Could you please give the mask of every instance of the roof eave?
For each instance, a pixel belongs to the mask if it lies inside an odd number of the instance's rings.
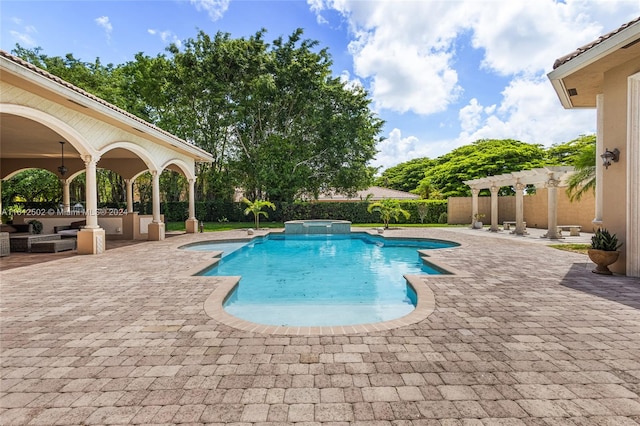
[[[126,112],[111,104],[105,105],[78,91],[83,89],[74,90],[33,70],[19,64],[5,57],[0,56],[0,69],[4,72],[9,72],[27,80],[31,83],[43,89],[57,94],[80,106],[90,109],[104,116],[128,126],[132,130],[148,134],[152,137],[170,145],[175,149],[184,152],[198,162],[213,162],[213,158],[210,153],[175,136],[139,118],[130,117]]]
[[[564,108],[570,109],[575,108],[572,103],[566,87],[564,86],[563,79],[578,71],[603,58],[611,53],[632,43],[640,38],[640,21],[628,27],[566,62],[547,74]]]

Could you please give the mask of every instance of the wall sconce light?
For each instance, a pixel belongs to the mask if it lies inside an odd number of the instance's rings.
[[[608,166],[610,166],[612,162],[618,162],[619,160],[619,156],[620,152],[616,147],[613,151],[609,151],[607,147],[604,152],[600,157],[602,158],[604,167],[608,170]]]
[[[59,170],[60,175],[64,177],[64,176],[68,170],[64,165],[64,147],[65,141],[61,141],[59,142],[61,145],[61,166],[58,167],[58,172]]]

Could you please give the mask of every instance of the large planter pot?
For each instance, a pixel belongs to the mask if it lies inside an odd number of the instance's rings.
[[[608,275],[612,275],[612,272],[608,268],[608,266],[616,262],[619,256],[619,251],[608,251],[593,249],[588,249],[588,255],[591,260],[596,264],[596,269],[592,270],[593,273]]]
[[[479,221],[475,221],[474,223],[473,221],[472,228],[475,229],[482,229],[483,227],[483,222]]]

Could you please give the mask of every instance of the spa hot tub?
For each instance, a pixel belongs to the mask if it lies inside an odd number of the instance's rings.
[[[285,234],[349,234],[351,231],[351,222],[343,220],[294,220],[285,222]]]

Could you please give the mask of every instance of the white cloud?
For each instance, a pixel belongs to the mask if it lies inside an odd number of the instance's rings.
[[[210,19],[215,22],[223,17],[224,13],[228,9],[230,0],[190,0],[190,3],[195,6],[196,10],[201,11],[206,11]]]
[[[174,43],[177,47],[181,47],[182,43],[180,39],[173,32],[169,31],[161,31],[154,29],[148,29],[147,31],[150,35],[157,36],[161,39],[163,43],[167,44]]]
[[[25,47],[35,47],[37,43],[33,37],[29,34],[25,32],[19,32],[11,29],[10,34],[18,43],[19,44]]]
[[[402,162],[415,158],[430,156],[430,148],[424,144],[420,144],[419,139],[414,136],[403,137],[401,130],[396,128],[391,131],[385,140],[379,143],[377,147],[379,151],[375,159],[371,164],[375,167],[382,167],[383,170]]]
[[[595,110],[566,111],[562,107],[546,77],[536,79],[516,78],[502,91],[503,101],[496,107],[483,108],[475,99],[460,110],[460,116],[462,131],[456,141],[458,146],[468,144],[482,138],[501,139],[514,139],[529,143],[537,143],[546,146],[575,139],[580,134],[595,132]]]
[[[348,49],[353,58],[353,79],[360,79],[371,95],[373,105],[379,114],[390,111],[402,114],[427,116],[436,113],[457,116],[460,128],[459,134],[447,140],[421,141],[412,136],[401,137],[400,124],[388,123],[396,128],[379,147],[381,151],[375,164],[386,163],[392,165],[423,153],[442,156],[449,149],[483,138],[511,138],[544,145],[571,140],[581,134],[594,131],[596,114],[591,110],[569,111],[563,109],[546,76],[556,59],[637,17],[638,0],[487,0],[413,1],[307,0],[311,10],[319,16],[323,11],[331,9],[340,13],[349,25],[352,39]],[[490,75],[494,83],[504,81],[504,86],[496,102],[496,92],[485,98],[474,90],[475,99],[466,99],[459,75],[473,75],[474,67],[480,67],[474,85],[483,85],[483,76]],[[471,63],[468,57],[469,52],[481,57],[480,63]],[[457,105],[461,100],[467,104],[461,107]]]
[[[32,25],[27,25],[18,30],[10,30],[9,33],[13,39],[15,39],[17,43],[24,47],[34,47],[37,45],[37,41],[34,39],[33,35],[38,33],[36,27]],[[18,26],[22,26],[23,20],[17,17],[12,17],[11,22]]]
[[[102,16],[95,19],[96,24],[104,29],[108,40],[110,39],[113,29],[112,25],[108,16]]]

